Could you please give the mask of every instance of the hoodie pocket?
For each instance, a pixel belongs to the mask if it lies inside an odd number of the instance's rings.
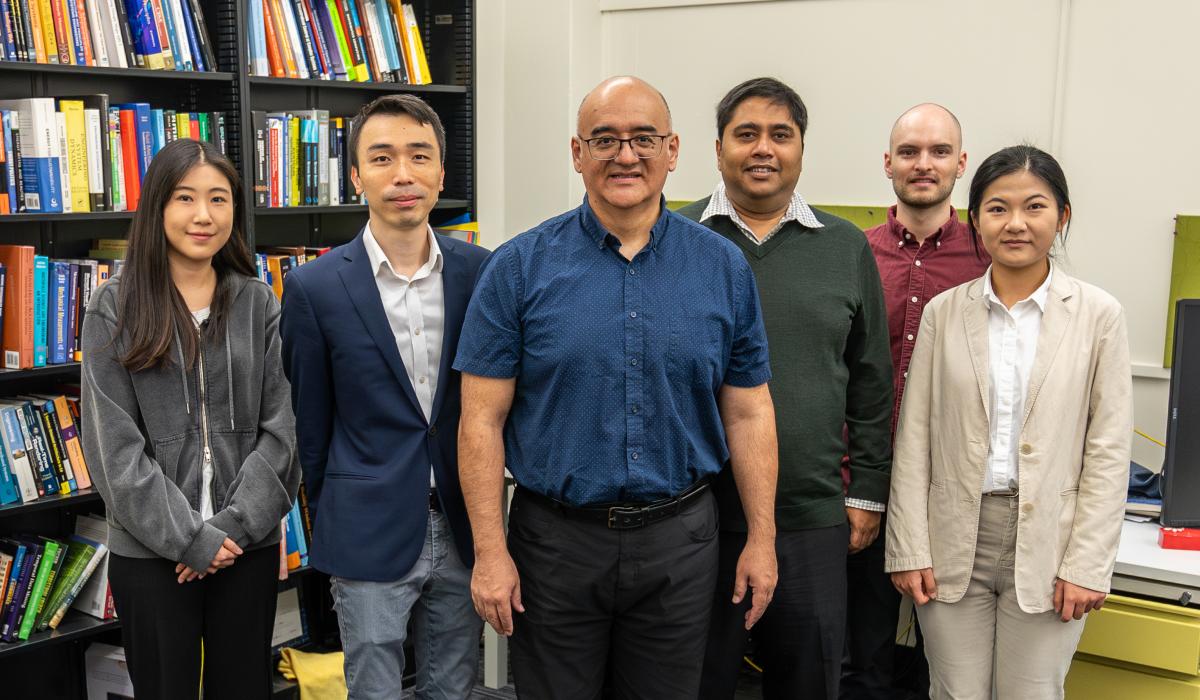
[[[180,435],[153,441],[154,457],[167,479],[174,483],[178,483],[179,460],[185,436]]]

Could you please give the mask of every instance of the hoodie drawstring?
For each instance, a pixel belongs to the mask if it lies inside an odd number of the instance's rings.
[[[235,429],[235,420],[234,395],[232,375],[232,357],[229,324],[225,323],[225,343],[227,367],[228,403],[229,407],[230,425],[231,430]]]
[[[185,407],[187,414],[190,415],[190,397],[188,387],[188,381],[184,358],[182,352],[182,346],[177,326],[174,330],[175,347],[179,356],[179,364],[183,388]]]

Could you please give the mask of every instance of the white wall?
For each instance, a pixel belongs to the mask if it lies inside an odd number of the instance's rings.
[[[682,145],[679,169],[667,182],[667,195],[675,200],[705,196],[716,183],[714,106],[727,89],[746,78],[771,74],[794,86],[806,101],[811,117],[800,189],[812,203],[881,204],[894,200],[880,163],[891,121],[908,106],[928,99],[948,105],[962,120],[970,167],[953,200],[962,207],[973,167],[997,148],[1027,140],[1059,156],[1070,180],[1075,216],[1066,263],[1072,273],[1112,291],[1128,310],[1134,366],[1136,425],[1157,438],[1164,436],[1167,384],[1162,366],[1174,214],[1200,212],[1200,127],[1200,83],[1193,79],[1200,52],[1193,33],[1200,24],[1200,4],[1191,0],[1007,0],[1003,3],[968,0],[479,0],[479,189],[484,241],[490,247],[578,203],[584,190],[567,157],[577,103],[593,85],[608,75],[632,73],[651,81],[668,97]],[[1163,451],[1138,437],[1134,458],[1157,469]]]

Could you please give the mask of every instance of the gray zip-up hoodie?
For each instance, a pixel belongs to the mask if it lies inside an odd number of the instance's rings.
[[[199,363],[187,370],[177,341],[171,363],[131,374],[120,362],[128,337],[114,338],[117,325],[120,277],[113,277],[95,292],[86,313],[82,335],[82,385],[83,449],[93,482],[106,504],[110,550],[117,555],[140,558],[161,557],[205,572],[227,536],[245,550],[278,544],[281,520],[295,499],[301,475],[295,445],[295,421],[290,402],[290,388],[281,368],[279,331],[280,306],[271,289],[258,280],[233,273],[229,281],[233,297],[223,338],[204,340]],[[211,454],[213,516],[205,522],[200,515],[202,468],[206,440]]]

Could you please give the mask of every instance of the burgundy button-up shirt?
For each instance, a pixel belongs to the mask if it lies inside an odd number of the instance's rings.
[[[876,259],[882,282],[887,310],[895,389],[895,409],[893,415],[893,433],[897,424],[904,386],[923,310],[928,301],[941,292],[982,276],[990,263],[990,257],[980,244],[978,255],[971,243],[967,224],[960,221],[952,206],[947,221],[921,244],[896,218],[896,205],[888,209],[887,222],[865,232]]]

